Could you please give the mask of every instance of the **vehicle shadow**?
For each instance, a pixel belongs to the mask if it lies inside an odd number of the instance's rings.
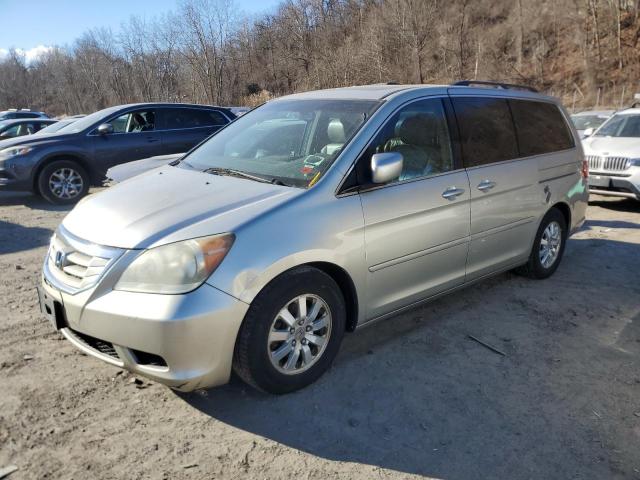
[[[621,212],[635,212],[640,213],[640,201],[626,198],[620,198],[596,196],[592,195],[589,200],[590,205]]]
[[[58,205],[54,205],[48,202],[41,197],[32,193],[24,192],[0,192],[0,207],[9,206],[25,206],[33,210],[52,211],[50,212],[61,211],[61,212],[70,211],[73,207],[73,205],[66,205],[62,206]]]
[[[28,227],[0,220],[0,255],[18,252],[44,246],[48,244],[53,233],[50,229],[39,227]]]
[[[618,316],[602,314],[609,307],[620,315],[636,315],[638,309],[626,280],[640,267],[640,245],[603,239],[575,239],[556,275],[542,282],[503,274],[345,337],[339,356],[330,371],[308,388],[282,397],[258,393],[235,379],[225,387],[178,395],[192,407],[219,421],[324,459],[365,464],[402,472],[452,480],[474,478],[585,478],[609,475],[608,452],[594,442],[593,412],[584,406],[611,399],[601,392],[621,388],[614,382],[608,386],[606,372],[618,368],[620,349],[601,340],[620,328]],[[606,269],[618,272],[607,280],[606,298],[596,298],[602,287],[592,273]],[[630,349],[639,340],[629,328],[621,341],[640,363],[640,351]],[[470,339],[471,334],[503,352],[503,356]],[[634,450],[620,445],[613,430],[608,441],[621,450]],[[602,458],[596,466],[586,458]]]
[[[587,219],[584,223],[582,229],[592,229],[597,227],[606,228],[621,228],[636,229],[640,229],[640,223],[635,223],[626,221],[614,220],[591,219]]]

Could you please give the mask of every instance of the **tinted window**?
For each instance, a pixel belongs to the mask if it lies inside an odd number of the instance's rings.
[[[217,126],[224,125],[229,122],[220,112],[213,110],[178,108],[173,109],[164,109],[165,119],[165,129],[178,129]]]
[[[15,118],[36,118],[40,117],[40,115],[36,113],[22,112],[18,112],[15,114]]]
[[[359,174],[362,178],[361,183],[368,183],[372,180],[366,177],[370,172],[371,156],[376,153],[393,152],[401,153],[403,157],[403,169],[398,181],[429,176],[449,171],[454,169],[450,138],[444,109],[441,99],[432,99],[414,102],[404,107],[392,116],[378,134],[359,162],[358,167]]]
[[[551,103],[534,101],[518,100],[509,100],[516,128],[519,148],[521,156],[529,156],[543,154],[568,149],[574,146],[572,134],[567,126],[561,113],[557,106]]]
[[[465,165],[467,167],[477,166],[516,158],[518,157],[517,142],[513,122],[507,101],[504,99],[485,97],[471,98],[463,97],[452,98],[460,132],[460,139]]]

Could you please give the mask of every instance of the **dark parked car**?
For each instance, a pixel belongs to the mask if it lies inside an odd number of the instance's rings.
[[[13,120],[0,120],[0,140],[27,135],[31,135],[40,131],[48,126],[56,123],[56,120],[48,119],[17,119]]]
[[[86,194],[90,185],[101,183],[107,170],[114,165],[158,155],[186,152],[235,118],[234,114],[225,108],[187,104],[148,103],[111,107],[81,118],[52,134],[45,134],[0,141],[0,189],[30,190],[40,194],[50,202],[58,204],[73,203]]]
[[[26,109],[16,110],[18,109],[10,109],[5,111],[0,111],[0,120],[16,119],[33,118],[49,118],[44,112],[39,112],[33,111]]]

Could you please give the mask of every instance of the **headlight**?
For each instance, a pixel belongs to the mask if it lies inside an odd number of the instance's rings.
[[[630,165],[633,166],[640,166],[640,158],[635,158],[630,160]]]
[[[22,146],[18,146],[16,147],[11,147],[1,150],[0,151],[0,158],[6,159],[12,157],[24,155],[32,151],[34,147]]]
[[[235,239],[234,234],[224,234],[178,242],[150,249],[138,256],[125,270],[114,288],[120,290],[135,292],[170,294],[177,294],[186,293],[197,288],[211,275],[224,259]]]

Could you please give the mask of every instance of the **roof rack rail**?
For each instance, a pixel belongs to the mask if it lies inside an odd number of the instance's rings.
[[[539,91],[533,87],[522,85],[488,81],[464,80],[453,83],[452,86],[470,86],[477,85],[496,88],[501,89],[524,90],[536,93],[539,93]]]

